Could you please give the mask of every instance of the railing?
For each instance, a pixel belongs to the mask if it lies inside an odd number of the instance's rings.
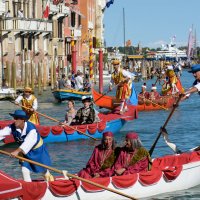
[[[52,22],[41,19],[34,19],[16,18],[2,18],[1,25],[2,30],[0,31],[9,31],[13,30],[18,31],[24,31],[45,32],[52,32]]]
[[[50,14],[59,14],[68,15],[70,12],[70,8],[68,7],[63,4],[54,5],[53,3],[50,3]]]

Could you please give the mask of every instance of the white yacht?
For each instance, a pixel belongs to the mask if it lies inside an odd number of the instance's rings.
[[[165,45],[164,44],[161,46],[161,50],[156,52],[156,59],[162,59],[177,60],[177,61],[180,60],[185,60],[187,59],[187,55],[185,50],[181,50],[177,48],[175,43],[174,40],[171,40],[171,41],[169,44]]]

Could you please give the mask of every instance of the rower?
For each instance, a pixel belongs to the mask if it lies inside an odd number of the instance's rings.
[[[16,156],[21,154],[26,158],[46,165],[50,166],[51,162],[50,157],[42,138],[41,137],[34,124],[28,121],[27,122],[28,116],[23,110],[17,110],[13,113],[8,113],[14,118],[14,122],[11,125],[7,126],[1,130],[0,131],[0,140],[4,139],[5,137],[12,134],[15,140],[19,145],[19,147],[15,150],[11,152],[11,156],[15,157]],[[25,161],[20,161],[20,165],[22,166],[22,171],[23,179],[28,182],[31,182],[31,179],[30,172],[41,173],[44,175],[45,179],[49,181],[53,181],[53,177],[47,169]]]
[[[23,109],[25,111],[29,118],[29,121],[37,125],[38,124],[40,124],[38,115],[34,112],[36,111],[38,107],[38,103],[37,98],[33,95],[33,91],[32,88],[28,87],[26,87],[25,86],[23,95],[18,96],[16,100],[15,99],[15,104],[18,105],[21,103],[22,103]]]

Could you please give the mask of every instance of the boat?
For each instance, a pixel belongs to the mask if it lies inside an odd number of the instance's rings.
[[[102,185],[116,191],[130,196],[136,199],[151,197],[158,195],[184,190],[200,185],[200,176],[197,175],[200,173],[200,151],[194,151],[192,152],[187,152],[180,154],[168,155],[154,159],[151,171],[143,172],[127,175],[109,177],[88,179],[89,180]],[[31,182],[27,182],[13,178],[0,170],[0,199],[17,199],[20,197],[23,199],[28,199],[57,200],[55,199],[64,200],[105,200],[116,199],[114,200],[128,199],[120,195],[90,184],[78,179],[72,178],[68,180],[63,177],[56,177],[55,181],[47,182],[42,180],[38,180]]]
[[[115,110],[115,112],[107,113],[108,114],[99,113],[98,115],[101,121],[91,124],[72,126],[65,126],[65,127],[57,125],[53,126],[43,125],[36,125],[36,127],[43,139],[45,143],[62,142],[72,141],[82,139],[87,139],[91,138],[81,133],[84,133],[94,138],[102,138],[102,133],[109,131],[113,132],[115,134],[123,127],[126,122],[126,121],[133,120],[138,117],[137,116],[137,112],[136,107],[132,106],[129,106],[129,111],[122,115],[119,114],[119,110]],[[0,121],[0,129],[1,129],[10,124],[14,122],[11,120],[7,120],[5,121]],[[14,142],[12,135],[6,137],[3,141],[6,144]]]
[[[156,110],[167,109],[172,107],[176,100],[176,97],[171,95],[167,96],[161,96],[160,99],[156,100],[157,103],[148,100],[140,101],[139,99],[138,103],[137,107],[136,105],[138,111],[151,111]],[[97,92],[96,90],[92,89],[93,100],[97,106],[111,110],[113,110],[120,105],[120,101],[118,100],[113,96],[109,96],[103,95]]]
[[[156,52],[156,56],[155,54],[156,59],[175,60],[187,60],[187,55],[185,50],[181,50],[176,47],[175,38],[176,37],[172,37],[170,43],[165,45],[163,44],[162,43],[161,50]]]
[[[14,99],[17,97],[16,90],[15,92],[14,88],[0,88],[0,100]]]
[[[82,96],[88,96],[92,94],[89,92],[80,91],[72,89],[66,89],[68,90],[60,89],[56,89],[52,92],[56,100],[61,101],[73,99],[71,100],[81,100],[82,98]]]

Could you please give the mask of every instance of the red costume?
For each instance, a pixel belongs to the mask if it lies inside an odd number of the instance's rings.
[[[149,155],[146,149],[142,147],[132,152],[125,151],[127,150],[124,148],[122,149],[116,162],[114,166],[115,170],[122,169],[120,168],[124,168],[126,169],[123,174],[124,175],[136,173],[143,171],[147,171],[148,170],[149,160],[148,155]]]
[[[112,176],[113,172],[111,168],[113,166],[115,159],[115,151],[112,149],[106,150],[108,149],[103,149],[101,144],[97,146],[96,146],[91,157],[90,158],[86,166],[86,168],[82,169],[78,174],[79,177],[86,178],[90,178],[94,177],[95,173],[97,173],[101,176],[99,177],[107,177]]]

